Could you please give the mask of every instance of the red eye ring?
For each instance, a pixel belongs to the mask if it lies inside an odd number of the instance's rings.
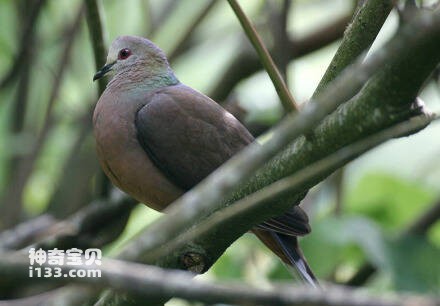
[[[132,54],[130,49],[126,48],[119,50],[118,59],[120,60],[124,60],[126,59]]]

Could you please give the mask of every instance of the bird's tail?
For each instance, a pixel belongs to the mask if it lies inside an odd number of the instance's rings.
[[[311,286],[315,288],[320,288],[317,278],[315,277],[304,256],[299,246],[297,237],[282,234],[271,231],[270,233],[279,246],[288,262],[284,261],[289,265],[294,267],[297,273],[302,280]]]
[[[282,234],[274,231],[259,229],[261,228],[253,228],[252,231],[264,244],[282,259],[283,262],[289,266],[293,267],[296,273],[295,274],[305,283],[315,288],[320,288],[318,281],[311,270],[299,246],[298,239],[296,236]]]

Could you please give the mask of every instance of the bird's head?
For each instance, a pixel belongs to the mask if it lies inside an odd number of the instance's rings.
[[[109,50],[106,63],[93,77],[94,81],[101,78],[106,74],[113,78],[117,76],[123,79],[130,79],[134,81],[167,79],[167,77],[175,78],[167,59],[163,51],[149,40],[141,37],[131,36],[120,36],[112,42]]]

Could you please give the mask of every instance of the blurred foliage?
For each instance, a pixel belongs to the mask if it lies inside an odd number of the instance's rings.
[[[428,206],[435,200],[436,194],[435,190],[427,188],[416,181],[406,180],[390,175],[378,172],[365,175],[361,180],[356,187],[347,194],[345,201],[347,204],[347,209],[351,212],[367,216],[373,219],[386,229],[391,229],[401,227],[413,220],[414,216]]]
[[[440,171],[439,163],[440,141],[440,124],[436,123],[412,137],[393,141],[367,154],[348,166],[342,183],[341,214],[334,214],[335,191],[327,181],[314,188],[304,206],[310,213],[313,232],[300,241],[309,263],[321,280],[344,282],[367,260],[380,270],[365,286],[375,290],[401,290],[440,293],[440,223],[432,227],[426,237],[399,236],[411,222],[439,199]],[[53,108],[49,114],[50,128],[20,197],[23,207],[16,222],[47,212],[64,217],[88,204],[97,194],[97,167],[91,134],[87,133],[83,140],[79,141],[82,130],[87,129],[91,119],[91,108],[97,99],[97,87],[91,82],[95,70],[92,47],[84,18],[75,35],[72,49]],[[32,61],[28,71],[30,82],[23,103],[16,111],[21,74],[9,85],[0,90],[0,200],[11,191],[11,185],[22,161],[29,157],[42,130],[59,63],[63,55],[67,32],[82,4],[80,0],[47,0],[35,25],[35,37],[29,44]],[[239,50],[248,46],[238,22],[225,1],[219,1],[182,45],[183,49],[171,62],[180,81],[208,94],[221,80],[221,76]],[[197,15],[207,6],[207,0],[164,1],[160,0],[101,0],[103,10],[107,44],[118,35],[126,34],[146,36],[163,48],[167,54],[172,53]],[[251,235],[245,235],[230,247],[210,271],[201,277],[228,280],[243,280],[256,284],[266,284],[270,281],[291,281],[291,276],[284,266]],[[245,123],[274,124],[282,115],[276,94],[266,74],[260,71],[240,81],[231,94],[245,111]],[[294,38],[302,38],[351,11],[354,2],[346,0],[294,0],[288,19],[288,32]],[[0,0],[0,80],[7,73],[19,51],[24,22],[22,14],[34,1]],[[288,80],[294,96],[301,102],[311,96],[337,47],[337,42],[288,63]],[[142,206],[135,209],[122,236],[104,249],[107,254],[111,254],[159,214]],[[239,1],[269,46],[272,42],[266,0]],[[422,95],[430,109],[440,110],[438,82],[428,82]],[[373,47],[378,48],[395,30],[398,15],[393,12]],[[13,131],[14,109],[23,119],[23,127]],[[183,305],[176,300],[168,304]]]

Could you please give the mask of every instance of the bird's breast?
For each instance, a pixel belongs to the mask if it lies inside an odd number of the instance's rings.
[[[162,210],[169,204],[183,194],[183,191],[169,181],[161,171],[156,167],[138,142],[135,124],[135,117],[137,112],[143,105],[142,101],[137,101],[133,99],[126,101],[121,97],[104,92],[97,104],[94,113],[93,120],[97,151],[99,160],[104,171],[113,184],[139,201],[157,210]]]

